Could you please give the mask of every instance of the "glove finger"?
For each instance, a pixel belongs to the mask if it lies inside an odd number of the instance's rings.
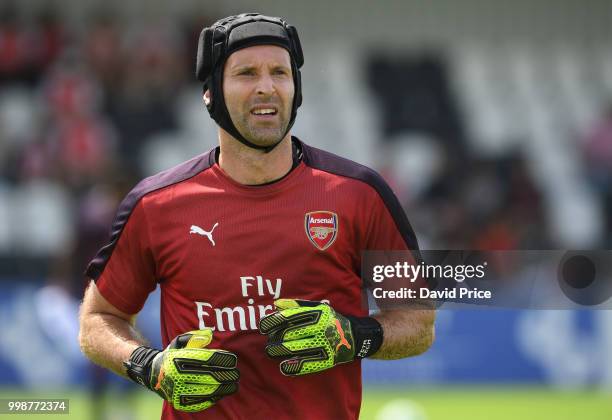
[[[265,351],[267,355],[274,358],[292,356],[296,357],[301,356],[309,356],[315,354],[319,354],[323,347],[318,347],[316,343],[309,339],[286,341],[274,343],[270,343],[266,346]]]
[[[287,320],[281,313],[277,311],[264,317],[260,319],[259,326],[259,330],[261,334],[268,334],[274,331],[276,331],[287,326]]]
[[[173,408],[179,411],[186,412],[196,412],[204,410],[209,408],[215,404],[216,400],[209,397],[205,395],[196,394],[192,395],[183,395],[177,398],[172,404]]]
[[[299,307],[299,305],[295,299],[276,299],[274,302],[275,309],[278,311],[285,310],[283,309],[295,308]]]
[[[189,366],[187,372],[185,369],[185,365],[181,366],[181,364],[177,362],[177,370],[184,375],[190,375],[186,381],[196,384],[207,385],[216,385],[237,382],[240,377],[240,373],[238,369],[222,369],[211,367],[199,367],[199,370],[196,374]]]
[[[209,345],[212,341],[213,334],[211,329],[207,328],[202,330],[194,330],[180,335],[174,338],[167,348],[171,349],[192,348],[204,348]]]
[[[199,383],[208,383],[212,380],[222,383],[237,381],[240,376],[238,369],[236,369],[237,361],[237,356],[232,353],[220,350],[196,349],[178,349],[176,350],[168,350],[172,364],[170,369],[174,368],[180,375],[190,375],[190,380]]]
[[[219,349],[172,349],[167,351],[168,356],[175,360],[178,358],[192,360],[196,362],[201,362],[200,365],[222,368],[235,368],[237,365],[237,356],[233,353]]]
[[[191,412],[203,410],[213,405],[222,398],[238,391],[238,383],[230,383],[232,384],[210,385],[205,385],[187,384],[177,389],[178,392],[172,404],[177,410]]]
[[[260,320],[259,327],[260,333],[264,334],[268,334],[275,331],[282,330],[315,324],[319,319],[321,314],[321,310],[309,310],[298,307],[294,308],[291,308],[270,314]]]
[[[179,395],[200,395],[207,398],[217,400],[225,396],[230,395],[238,391],[238,382],[232,382],[230,383],[210,385],[212,384],[193,384],[187,383],[188,387],[186,387],[181,391]]]
[[[174,395],[181,397],[184,396],[199,396],[210,399],[217,397],[221,397],[235,393],[238,388],[238,383],[236,382],[224,384],[204,384],[188,382],[177,382],[174,392]]]
[[[321,305],[326,305],[326,304],[320,301],[316,301],[300,299],[294,299],[295,302],[301,307],[315,307]]]
[[[323,348],[316,350],[312,350],[312,353],[288,359],[280,363],[279,367],[282,374],[288,376],[295,376],[313,373],[328,369],[334,366],[333,359],[328,357],[326,352]]]
[[[300,299],[278,299],[274,301],[275,308],[279,311],[286,309],[296,308],[301,307],[315,307],[322,304],[321,302],[317,301],[306,300]]]

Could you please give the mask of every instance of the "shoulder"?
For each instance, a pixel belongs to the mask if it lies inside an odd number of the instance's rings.
[[[212,166],[214,163],[214,148],[213,150],[197,156],[176,166],[141,180],[123,199],[118,208],[113,225],[113,231],[120,233],[134,211],[142,201],[145,196],[149,197],[152,195],[191,179]]]
[[[306,165],[314,169],[318,170],[359,183],[367,188],[359,188],[369,198],[378,197],[379,208],[386,208],[409,249],[419,249],[418,242],[411,225],[398,199],[383,177],[374,170],[366,166],[328,152],[301,143],[303,154],[303,158]]]
[[[120,204],[112,225],[110,240],[97,254],[87,268],[86,274],[93,279],[97,279],[102,273],[127,225],[129,220],[136,220],[130,224],[134,230],[139,233],[139,228],[143,227],[142,213],[143,208],[138,206],[144,197],[178,184],[192,178],[213,165],[214,149],[208,152],[198,156],[167,170],[146,178],[137,184],[127,195]]]
[[[117,215],[118,219],[126,219],[137,205],[144,197],[155,193],[188,180],[194,177],[209,168],[214,164],[214,149],[197,156],[176,166],[141,180],[126,196],[120,204]]]
[[[331,174],[360,182],[370,187],[380,195],[383,200],[388,199],[389,194],[393,195],[393,192],[381,175],[374,170],[366,166],[326,151],[301,143],[302,147],[305,164],[310,167]]]

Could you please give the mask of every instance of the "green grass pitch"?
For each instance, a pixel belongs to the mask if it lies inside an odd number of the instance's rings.
[[[420,389],[397,387],[392,389],[376,388],[366,388],[360,418],[366,420],[546,420],[612,420],[612,390],[608,392],[593,390],[571,391],[559,391],[543,388],[492,386],[488,388],[476,387],[452,387]],[[68,391],[28,392],[12,389],[0,389],[0,398],[68,398],[70,402],[70,415],[24,415],[0,414],[0,419],[40,419],[53,420],[57,419],[94,420],[102,419],[125,420],[155,419],[160,417],[161,399],[150,392],[138,390],[134,392],[109,392],[99,404],[107,411],[105,416],[99,417],[92,414],[97,410],[89,395],[81,391]]]

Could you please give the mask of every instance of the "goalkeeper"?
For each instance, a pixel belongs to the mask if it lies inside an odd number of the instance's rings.
[[[153,391],[164,399],[162,419],[358,419],[361,402],[361,358],[396,359],[426,352],[433,339],[434,311],[428,307],[384,309],[370,317],[361,272],[363,250],[419,250],[415,234],[395,195],[381,177],[371,169],[306,144],[290,133],[302,100],[301,67],[305,63],[296,29],[282,20],[251,13],[224,18],[202,32],[199,42],[196,76],[202,83],[202,102],[218,126],[219,146],[171,169],[143,180],[127,195],[119,207],[110,239],[89,264],[86,274],[91,280],[83,301],[80,322],[80,342],[83,352],[93,361]],[[159,286],[161,293],[161,336],[164,349],[150,349],[133,325],[147,298]]]

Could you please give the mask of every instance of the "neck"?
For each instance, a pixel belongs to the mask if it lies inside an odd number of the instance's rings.
[[[219,132],[220,152],[218,164],[228,176],[238,183],[245,185],[254,185],[267,183],[281,178],[290,171],[293,163],[291,137],[289,132],[274,149],[267,153],[261,150],[254,149],[243,144],[235,139],[228,133],[221,128]]]

